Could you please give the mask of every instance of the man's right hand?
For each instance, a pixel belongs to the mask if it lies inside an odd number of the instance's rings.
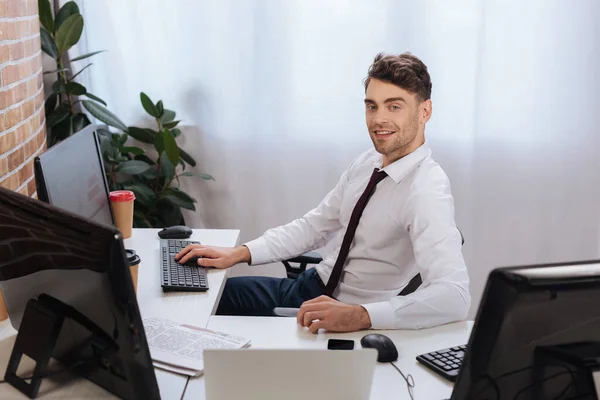
[[[179,252],[175,257],[175,260],[182,264],[189,260],[191,257],[198,257],[197,264],[204,267],[212,267],[220,269],[228,268],[236,264],[243,262],[249,263],[251,260],[250,250],[245,246],[240,246],[233,248],[218,247],[212,246],[208,246],[197,244],[190,244]]]

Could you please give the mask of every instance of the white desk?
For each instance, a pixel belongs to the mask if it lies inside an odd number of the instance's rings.
[[[376,331],[364,331],[342,334],[320,332],[317,336],[299,326],[294,318],[242,317],[211,316],[208,329],[210,329],[247,337],[252,340],[252,348],[314,348],[325,349],[329,338],[355,339],[355,348],[360,347],[360,340],[366,333],[383,333],[394,341],[399,353],[399,358],[396,364],[405,374],[411,374],[415,382],[414,395],[417,400],[438,400],[450,397],[453,385],[420,365],[415,359],[418,354],[467,343],[472,326],[470,321],[450,324],[430,329],[415,331],[400,330]],[[390,364],[378,364],[374,373],[371,400],[409,399],[406,384],[398,372]],[[205,398],[204,377],[190,379],[185,394],[184,400],[196,400]],[[310,393],[309,386],[306,393]]]
[[[209,290],[203,293],[185,292],[163,293],[160,284],[158,229],[134,229],[133,237],[125,240],[125,247],[133,249],[140,255],[141,261],[138,274],[138,304],[143,318],[153,316],[172,319],[178,321],[185,321],[196,326],[207,326],[210,315],[218,303],[227,275],[227,270],[210,270],[208,274]],[[106,398],[114,398],[114,396],[98,386],[83,378],[70,378],[68,374],[61,374],[43,380],[38,398],[43,399],[91,398],[95,399]],[[157,369],[155,369],[162,400],[181,399],[187,382],[187,377]],[[197,240],[205,244],[221,246],[234,246],[238,242],[239,230],[195,230],[190,240]],[[17,332],[11,327],[9,319],[0,323],[0,377],[3,377]],[[8,384],[0,384],[0,399],[27,399],[21,393]]]

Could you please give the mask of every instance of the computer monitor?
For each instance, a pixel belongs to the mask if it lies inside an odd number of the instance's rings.
[[[567,363],[546,357],[547,350],[558,346],[600,341],[600,261],[578,262],[495,269],[489,276],[452,396],[453,400],[471,399],[516,400],[539,399],[587,398],[585,393],[575,394],[575,379],[582,374]]]
[[[90,125],[55,145],[34,159],[34,169],[38,198],[43,201],[101,223],[109,225],[114,225],[114,219],[110,205],[109,192],[105,174],[103,160],[95,125]]]
[[[123,399],[159,399],[160,395],[120,232],[114,227],[102,224],[0,187],[0,288],[4,297],[11,323],[18,333],[13,350],[13,357],[17,350],[34,358],[48,349],[53,357],[77,374],[86,378]],[[14,385],[14,377],[9,373],[14,362],[12,355],[5,379]]]

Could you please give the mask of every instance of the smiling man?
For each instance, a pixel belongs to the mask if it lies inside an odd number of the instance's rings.
[[[425,141],[425,126],[432,114],[431,81],[426,65],[415,56],[406,53],[399,55],[378,55],[369,69],[365,84],[366,123],[374,148],[358,156],[344,173],[335,187],[316,208],[291,223],[269,230],[257,239],[235,248],[222,248],[198,245],[189,246],[176,256],[182,262],[199,255],[198,264],[205,267],[227,268],[238,263],[260,264],[287,259],[331,243],[321,263],[301,274],[296,280],[265,277],[240,277],[228,279],[216,314],[230,315],[272,315],[275,307],[299,307],[298,322],[315,334],[320,329],[338,332],[346,332],[364,329],[415,329],[434,326],[466,318],[470,305],[469,280],[461,249],[461,237],[454,220],[454,204],[447,175],[433,159]]]

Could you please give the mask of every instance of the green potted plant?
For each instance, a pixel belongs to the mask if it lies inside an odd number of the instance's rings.
[[[131,190],[136,194],[134,220],[134,227],[162,227],[186,223],[180,209],[195,210],[196,200],[180,189],[180,179],[187,177],[199,177],[205,180],[215,180],[211,175],[185,170],[188,165],[192,167],[196,166],[196,162],[191,156],[178,146],[176,140],[182,133],[180,129],[176,128],[180,121],[175,120],[176,112],[164,108],[162,100],[154,104],[144,92],[139,95],[143,108],[155,120],[156,129],[128,127],[117,117],[105,108],[92,101],[84,100],[83,104],[90,113],[105,124],[119,129],[121,133],[114,133],[106,129],[99,129],[99,137],[110,190]],[[128,144],[129,137],[146,144],[150,151]]]
[[[48,145],[51,146],[89,125],[90,121],[85,113],[81,110],[79,97],[84,96],[92,101],[106,105],[104,101],[88,91],[84,86],[76,81],[77,76],[93,64],[89,63],[79,70],[76,74],[72,74],[70,68],[66,67],[67,51],[79,41],[83,30],[84,22],[77,5],[74,1],[67,2],[53,16],[49,0],[38,0],[40,27],[41,46],[43,51],[55,60],[56,66],[53,70],[44,72],[44,75],[51,74],[56,74],[56,80],[52,85],[52,92],[45,101],[45,108]],[[96,55],[103,51],[95,51],[69,60],[70,63],[75,63]]]

